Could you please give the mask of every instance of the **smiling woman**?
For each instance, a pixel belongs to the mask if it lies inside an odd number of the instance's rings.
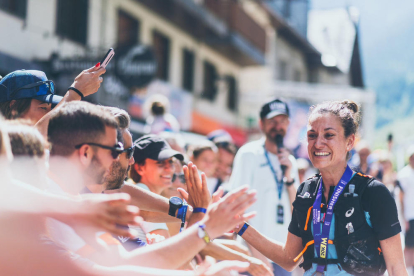
[[[354,145],[360,117],[358,104],[348,100],[327,102],[311,107],[308,122],[308,154],[313,165],[321,173],[305,181],[298,189],[286,244],[282,244],[269,240],[251,226],[247,226],[241,234],[245,240],[267,257],[287,270],[292,270],[303,259],[301,266],[306,271],[304,275],[383,275],[387,268],[389,275],[407,275],[403,258],[400,236],[401,228],[398,218],[395,202],[386,187],[372,177],[353,172],[347,164],[348,156]]]
[[[335,174],[342,174],[344,170],[338,170],[338,166],[346,167],[346,162],[349,156],[349,151],[353,148],[355,140],[355,136],[358,128],[360,115],[358,110],[358,106],[355,102],[344,101],[342,102],[329,102],[311,107],[308,124],[308,153],[311,161],[315,168],[324,171],[326,175],[331,174],[330,170]],[[325,184],[329,181],[327,175],[324,179]],[[337,182],[332,182],[332,185],[336,185]]]

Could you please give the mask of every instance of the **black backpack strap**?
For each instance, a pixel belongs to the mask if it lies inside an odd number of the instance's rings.
[[[337,259],[328,259],[316,258],[313,258],[305,260],[298,266],[304,269],[305,271],[309,270],[312,266],[313,263],[315,263],[319,265],[325,265],[326,268],[328,266],[326,265],[335,264],[340,264],[339,260]]]

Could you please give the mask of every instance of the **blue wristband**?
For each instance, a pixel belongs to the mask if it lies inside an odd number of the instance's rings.
[[[238,233],[239,236],[242,236],[243,234],[249,226],[248,222],[247,224],[246,222]]]
[[[194,207],[193,214],[196,213],[202,213],[206,214],[206,211],[208,211],[204,208],[197,208],[199,207],[195,208]]]
[[[184,229],[186,219],[186,215],[188,206],[187,202],[184,200],[183,199],[183,204],[181,208],[178,211],[177,217],[180,219],[181,219],[181,223],[180,232]]]

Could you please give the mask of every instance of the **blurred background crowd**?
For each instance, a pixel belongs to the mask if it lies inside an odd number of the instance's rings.
[[[396,201],[403,231],[410,230],[410,221],[414,221],[414,208],[411,196],[414,192],[414,134],[412,123],[413,70],[403,62],[413,60],[410,53],[395,42],[411,30],[390,33],[390,46],[386,38],[373,36],[371,32],[388,32],[382,21],[380,30],[375,28],[380,13],[393,15],[389,22],[400,19],[410,26],[407,15],[414,7],[411,2],[396,4],[401,13],[383,3],[384,11],[376,1],[364,1],[371,4],[346,1],[334,4],[319,0],[55,0],[0,0],[0,75],[4,77],[11,72],[22,69],[44,71],[49,80],[54,80],[54,93],[63,96],[77,75],[84,69],[93,67],[112,46],[116,54],[107,67],[97,93],[88,93],[84,100],[94,104],[117,107],[125,111],[130,119],[128,126],[133,141],[149,133],[164,139],[172,149],[182,154],[182,160],[174,160],[171,186],[161,189],[145,184],[143,188],[168,198],[182,195],[176,188],[187,189],[182,166],[190,161],[205,174],[209,192],[213,195],[221,186],[226,193],[236,187],[230,180],[235,157],[240,147],[263,136],[264,129],[259,114],[265,104],[279,97],[288,107],[287,115],[290,121],[283,130],[284,146],[295,159],[297,172],[294,176],[296,186],[316,173],[307,155],[306,144],[307,115],[310,106],[328,100],[351,99],[359,104],[362,112],[361,127],[348,164],[355,170],[379,179],[387,186]],[[177,234],[180,230],[179,223],[144,225],[136,228],[142,240],[155,233],[154,241]],[[227,246],[241,253],[266,261],[241,244]],[[372,50],[377,47],[383,49],[387,48],[402,61],[393,61],[385,51]],[[407,252],[414,261],[414,242],[410,240],[413,252]],[[368,6],[374,8],[376,16],[369,15]],[[139,173],[137,181],[132,175],[130,182],[140,183]],[[285,234],[281,232],[275,238],[285,239]],[[397,24],[389,24],[394,29],[403,29]],[[371,62],[375,59],[383,60],[382,64]],[[376,46],[369,39],[378,39]],[[412,42],[401,39],[401,44]],[[414,264],[407,261],[407,267]]]

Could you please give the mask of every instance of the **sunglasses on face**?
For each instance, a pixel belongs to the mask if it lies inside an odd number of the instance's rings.
[[[126,149],[125,148],[123,152],[126,152],[126,155],[127,159],[131,159],[133,156],[135,150],[135,146],[133,146],[131,147]]]
[[[95,143],[83,143],[75,146],[75,149],[79,149],[80,148],[84,145],[96,146],[101,148],[106,149],[111,151],[111,155],[113,159],[117,159],[118,158],[120,154],[124,152],[123,144],[119,142],[113,147],[112,147]]]
[[[46,81],[41,81],[23,86],[13,91],[11,94],[12,95],[16,94],[18,91],[26,89],[30,89],[38,87],[37,92],[40,91],[44,91],[46,92],[41,94],[54,94],[55,89],[53,81],[49,80]]]
[[[184,173],[180,173],[178,174],[174,173],[172,177],[172,182],[176,182],[175,181],[178,177],[179,181],[183,184],[186,184]]]

